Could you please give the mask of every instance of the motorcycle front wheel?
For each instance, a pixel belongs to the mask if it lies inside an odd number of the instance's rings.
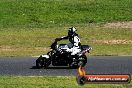
[[[39,69],[45,67],[43,68],[48,68],[49,64],[50,66],[51,61],[48,59],[44,57],[42,57],[40,56],[36,61],[36,67]]]

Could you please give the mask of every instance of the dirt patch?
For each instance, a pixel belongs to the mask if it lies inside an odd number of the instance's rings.
[[[132,44],[132,40],[92,40],[93,43],[104,44]]]
[[[50,49],[48,48],[39,47],[31,48],[25,48],[23,47],[17,48],[9,46],[0,46],[0,51],[48,51]]]
[[[105,28],[132,28],[132,21],[127,21],[129,22],[117,22],[107,23],[102,26]]]

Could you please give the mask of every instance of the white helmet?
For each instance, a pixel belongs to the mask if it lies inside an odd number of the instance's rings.
[[[72,28],[69,28],[68,33],[69,36],[72,36],[76,33],[74,32],[78,30],[74,27],[70,27]]]

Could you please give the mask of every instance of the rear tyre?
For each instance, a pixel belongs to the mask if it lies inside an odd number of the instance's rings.
[[[83,56],[78,57],[78,59],[75,59],[78,61],[73,62],[68,66],[71,68],[75,68],[73,69],[79,68],[79,66],[85,67],[83,66],[85,66],[87,62],[87,58],[86,55],[81,55]]]
[[[82,55],[84,56],[79,57],[78,67],[81,65],[83,68],[85,66],[87,62],[87,58],[86,55]]]
[[[77,63],[78,62],[73,62],[68,66],[73,69],[77,69],[79,67]]]
[[[77,65],[73,65],[71,66],[70,67],[70,68],[75,69],[79,68],[79,66]]]

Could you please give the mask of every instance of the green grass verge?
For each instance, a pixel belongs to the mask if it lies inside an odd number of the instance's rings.
[[[48,51],[47,47],[51,44],[53,39],[60,36],[66,35],[66,29],[70,26],[77,26],[78,32],[81,37],[82,44],[90,44],[93,48],[93,49],[90,55],[132,55],[132,43],[121,44],[123,43],[117,44],[107,44],[99,42],[95,42],[92,40],[104,40],[102,41],[111,40],[124,40],[128,41],[132,39],[132,29],[114,29],[89,27],[89,23],[101,23],[117,21],[132,21],[132,14],[131,16],[132,9],[132,0],[0,0],[0,56],[34,56],[39,55]],[[0,88],[81,88],[76,82],[75,77],[32,77],[0,76]],[[90,84],[82,86],[85,88],[89,87],[90,88],[131,88],[132,84],[98,84],[100,85],[94,84]]]
[[[96,42],[96,40],[100,40],[104,42],[108,40],[110,41],[113,40],[123,40],[127,41],[132,40],[132,29],[122,29],[120,28],[116,29],[112,29],[97,27],[93,27],[94,26],[98,26],[98,24],[103,23],[117,21],[131,21],[132,19],[131,10],[132,12],[132,0],[78,0],[0,0],[0,56],[37,56],[41,54],[46,53],[49,49],[46,48],[51,44],[53,39],[56,37],[62,36],[68,34],[66,33],[66,29],[71,26],[76,26],[79,30],[78,32],[81,37],[81,40],[82,44],[90,44],[93,48],[93,50],[90,55],[132,55],[132,44],[130,43],[123,44],[123,43],[111,44],[99,42]],[[92,22],[92,26],[91,25]]]
[[[66,35],[67,35],[67,28],[69,27],[55,27],[53,28],[49,28],[39,29],[41,28],[34,29],[36,28],[30,29],[1,29],[0,32],[0,42],[1,40],[0,47],[0,56],[37,56],[41,54],[45,53],[49,51],[49,45],[53,42],[54,38],[59,37]],[[128,42],[128,41],[132,41],[132,35],[131,37],[132,31],[132,29],[119,29],[110,28],[112,29],[107,28],[97,27],[83,26],[85,27],[77,26],[78,32],[78,33],[80,36],[82,44],[88,44],[92,46],[93,48],[90,55],[132,55],[132,42]],[[66,43],[69,41],[62,41],[59,43]],[[113,43],[113,40],[119,40],[122,42],[114,41]],[[107,43],[106,41],[111,41]]]
[[[83,86],[78,85],[76,81],[76,78],[72,76],[55,76],[57,77],[53,76],[54,77],[50,76],[46,77],[47,76],[41,77],[33,77],[17,76],[0,76],[0,88],[83,88],[81,87],[86,88],[130,88],[132,87],[132,83],[128,84],[87,84]]]
[[[65,25],[70,24],[81,24],[94,23],[98,23],[116,21],[131,21],[132,19],[132,14],[131,16],[132,10],[132,0],[0,0],[0,28],[18,27],[22,28],[21,27],[35,28],[50,27]]]

